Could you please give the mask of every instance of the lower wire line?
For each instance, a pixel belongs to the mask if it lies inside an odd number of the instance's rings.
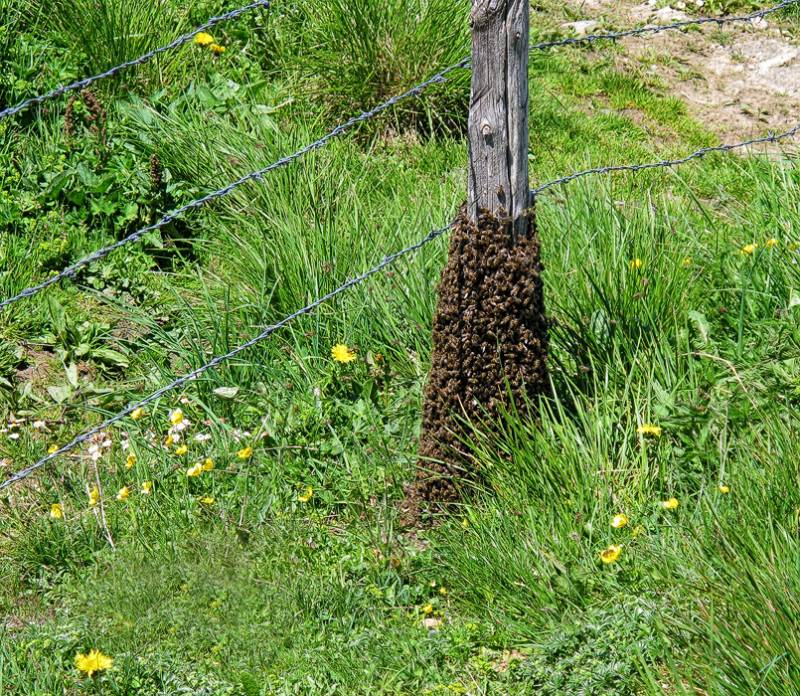
[[[379,272],[400,258],[419,249],[448,231],[452,225],[448,225],[432,230],[419,241],[387,256],[377,265],[347,281],[334,290],[322,296],[276,323],[265,328],[261,333],[225,354],[214,358],[200,367],[178,378],[139,401],[130,405],[97,425],[75,437],[68,443],[43,457],[33,464],[15,473],[0,484],[0,491],[24,479],[59,456],[69,452],[93,436],[126,417],[136,409],[146,406],[165,394],[194,380],[209,369],[213,368],[266,339],[280,329],[299,317],[312,312],[321,305]]]

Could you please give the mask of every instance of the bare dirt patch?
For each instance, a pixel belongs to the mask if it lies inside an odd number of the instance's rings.
[[[24,363],[24,367],[16,372],[15,376],[17,381],[23,383],[33,383],[36,387],[50,383],[53,376],[58,373],[61,368],[58,360],[53,353],[33,347],[25,344]]]
[[[796,124],[800,110],[800,46],[788,30],[771,16],[760,20],[724,25],[721,29],[711,24],[697,30],[673,31],[624,39],[622,43],[624,50],[617,59],[620,70],[635,70],[654,82],[665,86],[668,91],[685,102],[690,113],[726,142],[787,130]],[[690,18],[688,14],[670,7],[659,8],[655,5],[601,0],[579,0],[572,3],[591,23],[580,22],[563,25],[576,33],[596,32],[621,27],[667,24]]]

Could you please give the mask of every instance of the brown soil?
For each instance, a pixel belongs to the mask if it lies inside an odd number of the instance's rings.
[[[53,353],[26,345],[24,355],[24,361],[25,367],[17,371],[15,376],[17,381],[21,383],[33,383],[36,388],[51,382],[51,378],[61,369],[59,361]]]
[[[746,139],[769,131],[783,131],[795,125],[800,107],[800,47],[773,16],[758,21],[725,25],[721,30],[714,25],[708,25],[698,31],[673,31],[622,40],[623,53],[617,58],[620,69],[638,71],[668,86],[671,92],[685,102],[690,113],[726,142]],[[668,7],[659,8],[655,5],[613,0],[570,0],[572,4],[587,20],[567,24],[562,28],[581,34],[635,26],[667,24],[689,18],[688,13]]]
[[[513,243],[509,223],[484,210],[476,226],[461,209],[451,236],[448,261],[442,273],[434,322],[432,367],[426,391],[419,464],[416,480],[409,493],[412,508],[420,503],[445,503],[458,499],[458,480],[476,478],[476,472],[464,445],[469,432],[466,422],[479,423],[497,419],[501,408],[511,397],[519,408],[525,409],[531,398],[543,393],[549,385],[545,361],[548,345],[542,288],[539,240],[534,230],[527,239]]]

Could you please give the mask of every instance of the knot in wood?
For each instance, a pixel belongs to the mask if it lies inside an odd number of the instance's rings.
[[[481,30],[485,28],[495,21],[498,15],[505,16],[507,8],[508,0],[475,0],[471,13],[470,19],[470,23],[473,29]]]
[[[480,129],[481,133],[485,138],[493,133],[493,129],[491,125],[485,117],[480,124]]]

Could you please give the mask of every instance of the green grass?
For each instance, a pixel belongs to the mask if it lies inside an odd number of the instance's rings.
[[[524,422],[513,409],[498,423],[475,423],[472,447],[485,475],[481,487],[435,527],[412,535],[398,528],[398,504],[414,469],[436,283],[447,252],[443,238],[341,296],[116,428],[96,465],[85,447],[0,496],[0,692],[12,694],[505,694],[797,694],[798,663],[798,403],[800,392],[799,176],[789,150],[783,156],[711,157],[680,168],[584,179],[541,195],[536,209],[545,262],[546,303],[553,322],[550,364],[555,390],[538,423]],[[453,217],[464,196],[466,75],[462,78],[155,233],[0,316],[0,455],[4,473],[19,469],[116,410],[225,351]],[[183,203],[312,141],[333,124],[460,57],[468,46],[466,6],[456,3],[307,1],[236,21],[217,34],[229,49],[218,59],[190,45],[165,64],[96,90],[106,112],[104,139],[78,103],[70,133],[60,103],[0,124],[0,294],[3,298]],[[533,55],[531,63],[532,180],[539,183],[585,166],[661,159],[717,141],[664,86],[614,68],[614,46]],[[132,39],[119,48],[110,19],[85,39],[62,28],[75,18],[64,4],[42,2],[39,15],[11,14],[13,30],[0,96],[9,103],[141,46]],[[156,4],[106,3],[138,14],[122,20],[131,30],[155,21],[154,43],[227,7],[208,1],[186,11],[169,2],[155,23]],[[115,658],[112,671],[82,679],[73,658],[93,647]],[[164,448],[171,410],[180,407],[189,421],[186,456]],[[556,33],[562,10],[546,3],[533,23],[542,37]],[[356,346],[358,359],[343,366],[330,358],[332,344]],[[29,71],[35,56],[50,49],[57,60],[42,74]],[[365,22],[381,29],[355,48],[351,28]],[[618,563],[604,566],[598,555],[609,544],[624,545]],[[105,521],[89,507],[88,491],[100,483]],[[195,478],[185,471],[209,456],[215,467]],[[663,428],[658,439],[636,434],[643,422]],[[622,530],[608,525],[619,511],[631,519]],[[665,511],[659,502],[675,496],[680,507]],[[58,501],[64,519],[49,517]]]

